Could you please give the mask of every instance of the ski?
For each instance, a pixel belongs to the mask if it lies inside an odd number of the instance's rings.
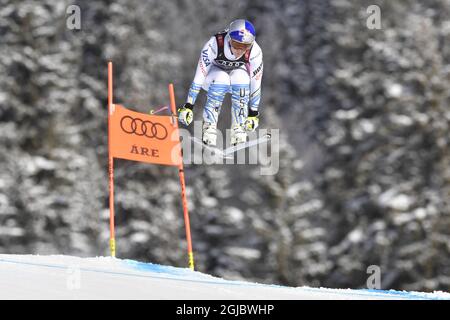
[[[223,150],[217,147],[211,146],[206,144],[200,139],[195,137],[191,137],[191,140],[200,145],[204,148],[212,152],[214,156],[218,156],[227,159],[233,159],[232,154],[240,150],[248,148],[266,142],[270,141],[271,137],[270,133],[263,136],[253,140],[226,148],[227,149]]]
[[[196,137],[191,137],[191,140],[200,145],[204,148],[212,152],[212,155],[222,157],[220,158],[228,159],[232,159],[232,157],[225,155],[223,151],[217,147],[211,146],[206,144],[200,139]]]
[[[263,136],[253,140],[240,144],[232,146],[224,150],[223,153],[225,156],[229,156],[237,151],[251,147],[268,141],[271,139],[271,135],[272,134],[268,133]]]

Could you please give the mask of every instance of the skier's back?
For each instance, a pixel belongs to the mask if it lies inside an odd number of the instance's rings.
[[[247,135],[246,131],[254,131],[258,125],[259,119],[259,104],[261,96],[261,84],[263,69],[262,51],[255,39],[255,29],[251,23],[243,19],[239,19],[232,22],[227,30],[217,33],[203,46],[194,79],[190,87],[186,103],[179,110],[179,118],[181,123],[188,125],[192,122],[194,105],[201,88],[207,91],[207,100],[203,112],[203,142],[210,145],[216,145],[216,131],[218,118],[223,100],[226,93],[230,92],[232,97],[232,104],[231,113],[232,117],[231,144],[235,145],[246,141]]]

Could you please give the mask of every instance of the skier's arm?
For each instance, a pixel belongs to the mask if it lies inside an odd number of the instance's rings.
[[[201,88],[211,67],[213,59],[215,58],[217,50],[217,45],[215,37],[212,37],[204,46],[201,52],[195,75],[194,79],[190,87],[188,94],[187,100],[186,102],[192,105],[194,105]]]
[[[250,78],[251,76],[250,87],[249,112],[249,116],[254,116],[258,115],[261,96],[261,86],[263,71],[263,59],[262,52],[258,47],[259,51],[255,56],[250,59],[250,73],[251,71]]]
[[[246,120],[244,126],[247,131],[255,131],[259,124],[259,107],[261,96],[261,86],[263,70],[263,63],[262,52],[259,46],[256,45],[254,48],[254,55],[250,59],[250,66],[249,70],[250,76],[250,95],[248,109],[248,115]]]

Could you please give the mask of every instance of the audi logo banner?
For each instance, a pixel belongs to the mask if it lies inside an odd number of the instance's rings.
[[[113,157],[143,162],[170,165],[179,165],[181,161],[181,148],[179,138],[179,133],[177,127],[172,124],[171,116],[149,115],[132,111],[120,105],[115,105],[109,119],[109,129],[110,149]]]
[[[134,118],[130,116],[125,116],[121,118],[120,124],[121,128],[124,132],[130,134],[134,134],[140,136],[144,136],[151,139],[154,138],[154,139],[163,140],[167,138],[168,132],[164,125],[159,122],[153,122],[148,120],[144,120],[140,118]]]

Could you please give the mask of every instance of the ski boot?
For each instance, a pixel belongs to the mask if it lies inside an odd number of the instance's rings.
[[[217,136],[216,127],[217,125],[213,123],[203,122],[203,128],[202,126],[203,131],[202,138],[203,143],[210,146],[216,146]]]
[[[234,146],[238,144],[245,143],[247,139],[247,133],[241,125],[234,125],[231,130],[231,139],[230,144]]]

